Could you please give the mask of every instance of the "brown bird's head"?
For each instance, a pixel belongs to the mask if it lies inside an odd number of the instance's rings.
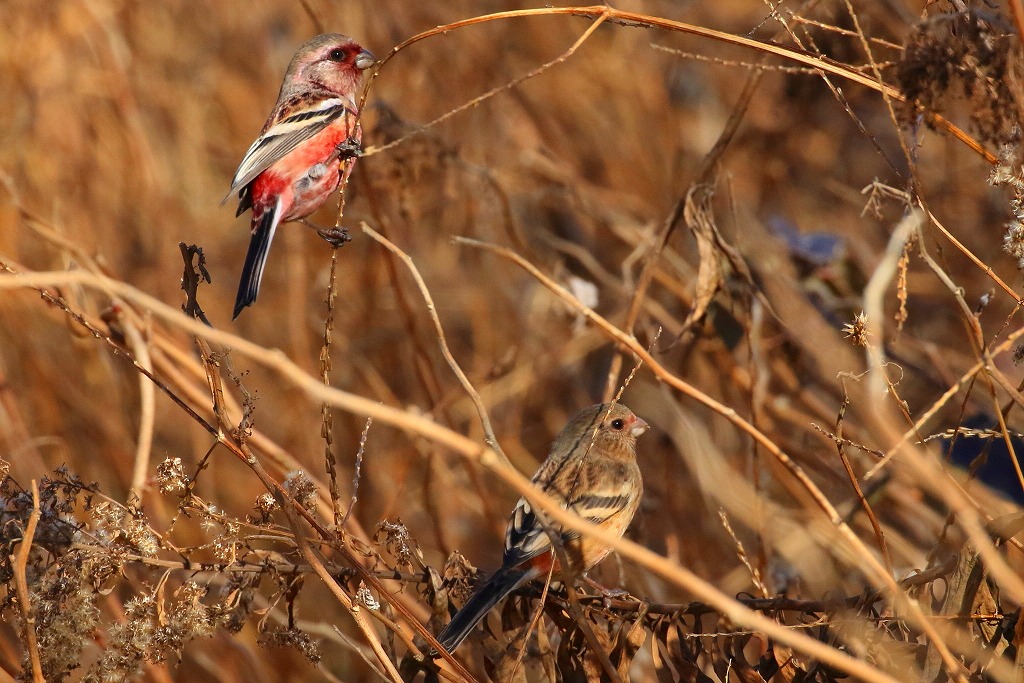
[[[616,403],[606,403],[592,406],[583,410],[574,417],[559,434],[552,447],[552,453],[569,453],[579,448],[588,449],[593,448],[612,451],[619,451],[623,450],[632,456],[635,452],[636,439],[649,428],[648,423],[637,416],[626,406]]]
[[[376,63],[375,57],[349,37],[339,34],[323,34],[311,39],[301,46],[292,59],[285,76],[280,98],[290,97],[307,89],[309,85],[318,86],[343,97],[354,97],[361,85],[363,71]]]

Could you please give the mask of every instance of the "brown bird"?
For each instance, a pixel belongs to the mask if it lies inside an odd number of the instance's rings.
[[[578,413],[557,436],[546,459],[532,479],[534,485],[585,519],[618,536],[622,535],[630,523],[639,504],[643,485],[635,454],[636,439],[648,429],[648,424],[621,404],[597,404]],[[469,599],[436,638],[448,652],[453,652],[495,605],[520,586],[551,571],[560,575],[560,563],[552,549],[550,536],[526,499],[520,499],[511,517],[506,532],[503,565]],[[577,532],[555,527],[573,571],[583,574],[609,555],[610,548]]]

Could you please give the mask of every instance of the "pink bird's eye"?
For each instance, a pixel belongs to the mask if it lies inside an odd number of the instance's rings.
[[[332,61],[339,62],[344,60],[346,56],[346,52],[340,48],[335,48],[330,51],[328,57]]]

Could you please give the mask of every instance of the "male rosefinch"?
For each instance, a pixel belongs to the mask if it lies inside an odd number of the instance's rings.
[[[555,439],[549,454],[532,479],[536,486],[585,519],[621,537],[631,521],[640,501],[643,485],[635,454],[636,438],[648,429],[648,424],[621,404],[600,404],[585,409],[575,416]],[[510,519],[506,532],[503,565],[469,599],[436,638],[447,651],[453,652],[494,605],[526,582],[547,574],[553,565],[556,575],[560,572],[559,561],[552,549],[550,536],[527,500],[520,499]],[[604,559],[611,548],[577,533],[554,526],[574,571],[582,574]]]
[[[237,191],[240,200],[236,216],[252,208],[251,229],[252,235],[237,294],[233,317],[256,299],[273,236],[279,223],[305,218],[321,206],[351,169],[350,163],[342,171],[342,159],[356,156],[361,133],[356,124],[358,112],[355,96],[361,85],[363,71],[375,62],[374,56],[343,34],[324,34],[310,40],[300,47],[289,64],[277,102],[261,133],[246,153],[235,174],[229,196]]]

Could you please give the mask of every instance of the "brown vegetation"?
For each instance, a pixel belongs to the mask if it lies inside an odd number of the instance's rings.
[[[620,9],[537,10],[431,29],[516,6],[506,2],[30,2],[0,3],[0,558],[0,667],[4,680],[302,681],[329,680],[649,680],[653,681],[1018,680],[1024,667],[1021,438],[1020,285],[1015,258],[1024,262],[1020,0],[1006,6],[817,1],[773,11],[770,3],[637,0]],[[336,251],[300,224],[282,228],[256,305],[229,321],[249,223],[219,204],[236,164],[267,114],[291,51],[321,29],[347,32],[385,60],[369,86],[363,121],[365,153],[347,186],[342,221],[355,239]],[[622,389],[622,401],[654,427],[638,447],[647,493],[632,529],[592,577],[624,595],[537,585],[519,592],[456,655],[432,665],[419,655],[483,572],[498,566],[505,519],[520,494],[569,527],[581,523],[537,497],[526,482],[569,415]],[[212,326],[180,312],[190,295]],[[338,215],[333,202],[312,218],[326,226]]]

